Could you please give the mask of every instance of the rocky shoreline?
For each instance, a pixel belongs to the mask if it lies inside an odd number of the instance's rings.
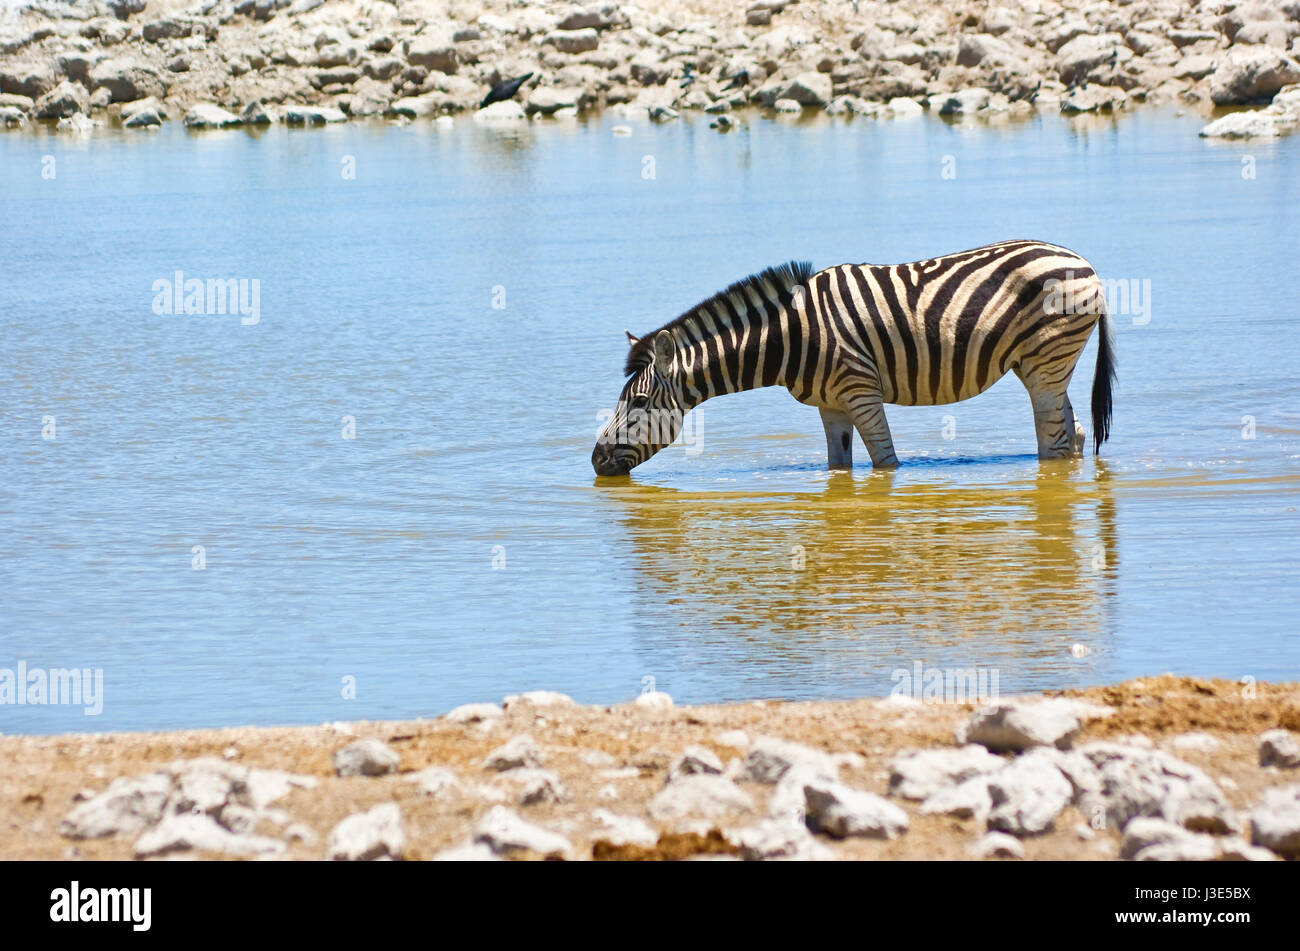
[[[932,112],[949,116],[1005,116],[1044,110],[1070,114],[1120,111],[1141,103],[1171,104],[1210,115],[1217,107],[1259,106],[1211,121],[1200,134],[1228,138],[1276,137],[1300,127],[1300,0],[1101,0],[1080,7],[1051,0],[939,3],[934,0],[765,0],[747,5],[713,0],[675,0],[637,5],[518,0],[12,0],[0,9],[0,123],[14,129],[39,121],[79,134],[108,123],[146,130],[174,120],[193,127],[327,124],[366,117],[402,121],[469,115],[492,121],[522,121],[611,109],[626,117],[670,122],[686,110],[703,110],[724,132],[732,123],[728,113],[747,107],[780,114],[815,110],[848,117],[886,118]],[[532,73],[514,98],[479,108],[493,86]]]
[[[319,727],[206,730],[170,733],[0,737],[1,859],[159,859],[218,858],[375,860],[625,859],[1003,859],[1272,860],[1300,859],[1300,685],[1198,680],[1167,675],[1110,686],[975,704],[925,703],[912,698],[803,703],[761,702],[682,707],[660,692],[614,707],[587,707],[544,690],[461,707],[435,719],[398,723],[334,723]]]

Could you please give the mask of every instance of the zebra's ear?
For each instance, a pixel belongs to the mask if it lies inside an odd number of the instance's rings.
[[[676,343],[670,331],[662,330],[655,336],[654,345],[655,362],[658,368],[665,371],[671,369],[675,361],[677,349]]]
[[[625,330],[626,337],[627,337],[630,349],[634,347],[640,342],[638,338],[631,334],[630,331]]]

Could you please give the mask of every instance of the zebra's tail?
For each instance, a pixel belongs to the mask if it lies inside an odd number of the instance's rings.
[[[1099,455],[1101,445],[1109,438],[1113,411],[1112,388],[1116,378],[1116,363],[1111,319],[1104,307],[1098,324],[1099,338],[1091,401],[1094,442],[1094,453]]]

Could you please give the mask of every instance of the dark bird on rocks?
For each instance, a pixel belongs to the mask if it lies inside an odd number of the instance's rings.
[[[748,70],[741,70],[734,75],[729,83],[724,88],[724,90],[734,89],[748,84],[749,80]]]
[[[697,78],[695,74],[693,65],[688,64],[684,70],[683,76],[680,83],[679,88],[683,90],[694,84]]]
[[[485,107],[494,102],[509,100],[514,97],[521,87],[532,77],[534,73],[530,72],[524,75],[493,86],[480,105],[480,109]]]

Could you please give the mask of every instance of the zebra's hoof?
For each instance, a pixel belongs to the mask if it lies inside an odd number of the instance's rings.
[[[1086,446],[1086,436],[1085,431],[1081,424],[1076,420],[1074,423],[1074,438],[1071,444],[1072,451],[1076,454],[1083,454]]]

